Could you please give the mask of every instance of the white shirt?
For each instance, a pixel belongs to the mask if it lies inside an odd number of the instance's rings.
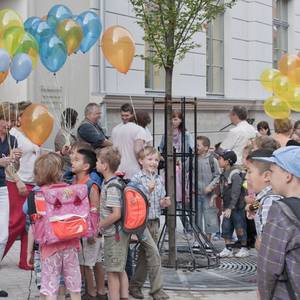
[[[25,183],[34,184],[34,165],[35,161],[41,154],[41,148],[35,144],[30,141],[22,132],[15,128],[10,129],[10,134],[14,136],[17,140],[18,146],[22,151],[22,156],[20,160],[20,167],[17,173],[17,174],[21,180]]]
[[[143,128],[145,129],[146,135],[146,141],[145,141],[147,145],[152,146],[153,138],[153,137],[149,129],[148,128],[148,127]]]
[[[239,123],[233,128],[230,130],[227,136],[220,146],[223,149],[229,150],[233,150],[236,153],[237,157],[237,164],[242,164],[242,156],[244,148],[247,144],[249,140],[249,139],[254,138],[256,137],[257,133],[254,127],[244,120]]]
[[[114,146],[117,147],[121,155],[121,163],[119,167],[118,171],[125,173],[125,178],[131,178],[140,171],[140,167],[134,149],[135,141],[140,140],[146,141],[146,134],[145,129],[132,122],[129,122],[125,124],[120,124],[113,128],[111,138]]]

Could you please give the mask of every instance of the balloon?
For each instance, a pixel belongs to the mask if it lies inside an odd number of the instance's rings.
[[[270,96],[264,103],[264,109],[266,114],[272,118],[277,119],[284,119],[289,117],[290,115],[290,110],[288,105],[286,102],[279,98],[274,96]]]
[[[0,39],[3,37],[5,32],[9,29],[15,27],[19,28],[23,28],[23,23],[21,18],[14,10],[10,9],[2,9],[4,10],[0,10]]]
[[[273,81],[274,77],[280,74],[280,72],[276,69],[266,69],[261,73],[260,80],[261,84],[263,85],[265,89],[271,92],[273,91]]]
[[[58,38],[56,34],[54,34],[49,38],[45,39],[41,44],[40,49],[40,57],[43,64],[50,72],[56,72],[65,64],[67,57],[67,51],[64,42],[60,39]]]
[[[289,72],[288,76],[289,80],[297,86],[300,86],[300,67],[296,68]]]
[[[30,17],[25,21],[24,26],[24,28],[26,32],[28,32],[33,35],[35,34],[38,24],[42,21],[41,18],[37,17]]]
[[[4,72],[8,70],[9,68],[10,61],[10,57],[9,53],[5,50],[4,49],[0,49],[0,72]]]
[[[2,84],[5,80],[7,78],[9,71],[10,70],[8,70],[4,72],[0,72],[0,84]]]
[[[35,31],[34,36],[38,43],[39,44],[41,43],[43,39],[46,39],[52,36],[54,32],[53,27],[52,29],[46,21],[41,21],[38,25]]]
[[[283,99],[288,99],[293,97],[293,93],[295,88],[295,85],[291,82],[289,81],[287,76],[281,75],[277,75],[273,80],[273,90],[275,95]]]
[[[66,46],[68,55],[72,54],[75,50],[79,48],[81,41],[83,37],[83,32],[81,27],[78,23],[71,19],[66,19],[59,23],[56,30],[57,34],[64,42]]]
[[[280,70],[282,74],[287,75],[293,70],[298,67],[300,67],[300,58],[296,55],[292,55],[286,54],[281,57],[281,58],[278,62],[278,69]]]
[[[19,53],[25,53],[29,55],[32,61],[32,65],[33,69],[34,69],[37,63],[39,52],[39,48],[38,44],[36,40],[30,33],[26,32],[21,43],[20,44],[15,53],[15,55]]]
[[[46,106],[40,104],[34,103],[25,109],[22,115],[21,122],[21,128],[27,137],[35,144],[40,146],[47,140],[51,133],[53,128],[54,122],[54,118],[49,112]]]
[[[56,5],[52,7],[48,13],[47,18],[47,20],[50,26],[51,27],[55,29],[60,22],[66,19],[70,19],[72,18],[72,14],[71,10],[67,7],[63,5]]]
[[[11,68],[10,67],[12,77],[18,82],[23,80],[27,78],[30,74],[32,70],[32,62],[30,56],[24,53],[20,53],[15,56],[14,57],[12,61]]]
[[[17,27],[11,27],[5,31],[3,38],[3,45],[4,47],[8,52],[12,57],[14,55],[22,40],[25,34],[25,32],[23,28]]]
[[[83,30],[83,38],[80,45],[80,50],[84,53],[85,53],[90,50],[91,47],[96,43],[100,36],[102,30],[102,26],[99,17],[95,13],[90,11],[86,11],[77,16],[75,19],[81,26]]]
[[[102,38],[101,44],[104,55],[111,65],[115,67],[119,72],[126,74],[130,68],[135,52],[135,44],[133,38],[129,32],[124,28],[120,26],[112,26],[105,31]]]
[[[300,87],[296,87],[294,91],[293,97],[288,99],[287,98],[287,103],[290,109],[295,111],[300,112]]]

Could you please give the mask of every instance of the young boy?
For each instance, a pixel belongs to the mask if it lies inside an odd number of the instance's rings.
[[[159,238],[159,232],[161,209],[170,206],[170,198],[165,196],[166,194],[164,186],[160,177],[157,173],[160,157],[158,150],[151,146],[147,146],[138,153],[138,161],[142,168],[140,172],[133,176],[132,180],[141,184],[149,191],[149,200],[150,206],[147,226],[140,241],[140,245],[137,263],[134,274],[131,280],[129,292],[134,298],[143,300],[144,296],[141,290],[149,273],[150,289],[150,293],[154,300],[160,300],[169,299],[169,296],[163,291],[161,273],[161,261],[159,252],[157,247],[157,243]]]
[[[81,241],[81,251],[79,256],[82,274],[82,277],[85,278],[86,284],[86,294],[83,296],[83,300],[101,299],[104,300],[108,299],[105,293],[104,278],[104,272],[101,264],[102,260],[102,239],[97,236],[96,237],[84,238]],[[81,184],[87,184],[89,189],[89,194],[90,210],[94,220],[94,227],[98,229],[98,219],[100,200],[100,193],[99,188],[96,183],[90,184],[91,179],[89,174],[96,166],[96,155],[93,150],[83,149],[79,149],[73,154],[71,162],[72,166],[72,172],[75,176],[74,183]],[[96,290],[94,286],[94,274],[96,281]]]
[[[222,236],[225,241],[225,247],[220,254],[220,257],[233,257],[232,236],[233,232],[235,229],[238,240],[241,245],[240,250],[234,255],[237,257],[245,257],[250,256],[247,247],[247,239],[246,224],[245,211],[244,209],[245,205],[243,185],[243,177],[240,169],[237,168],[233,165],[237,162],[237,157],[234,151],[230,150],[223,150],[218,153],[219,155],[218,160],[220,168],[222,168],[223,172],[220,177],[221,189],[221,195],[223,202],[223,211]]]
[[[129,235],[125,233],[121,230],[117,231],[115,223],[121,219],[121,203],[122,195],[120,189],[112,184],[116,184],[120,185],[119,179],[115,174],[119,166],[121,158],[119,151],[112,147],[107,147],[100,150],[97,154],[97,171],[103,174],[104,178],[104,181],[101,188],[100,213],[99,231],[104,237],[104,260],[108,279],[109,299],[112,300],[128,299],[128,279],[125,270],[129,240]]]
[[[263,231],[263,228],[266,223],[267,218],[269,210],[273,202],[279,200],[281,197],[272,193],[272,188],[270,184],[270,169],[271,163],[258,160],[256,158],[267,157],[271,157],[274,150],[263,149],[261,150],[256,150],[250,153],[247,158],[247,173],[246,177],[247,181],[254,191],[256,195],[255,202],[246,206],[246,209],[248,216],[250,219],[254,217],[257,236],[255,245],[257,250],[259,249],[261,240],[261,235]]]
[[[277,149],[270,158],[261,157],[260,160],[271,163],[271,175],[270,179],[273,192],[284,197],[284,198],[273,203],[269,211],[266,223],[263,230],[261,244],[258,254],[257,273],[258,288],[261,300],[282,299],[300,299],[300,200],[300,147],[296,146],[290,146]]]
[[[197,150],[198,168],[197,172],[198,180],[198,208],[197,223],[200,228],[205,232],[209,240],[211,239],[211,234],[219,232],[219,224],[217,214],[217,210],[214,201],[214,195],[213,191],[218,183],[219,179],[220,172],[218,162],[212,153],[209,152],[210,145],[210,141],[208,137],[204,136],[197,136]],[[204,222],[204,228],[203,225],[203,220]]]

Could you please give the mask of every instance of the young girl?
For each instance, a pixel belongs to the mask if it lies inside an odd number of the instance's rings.
[[[74,300],[81,299],[80,290],[81,292],[81,277],[78,258],[78,251],[80,246],[78,238],[73,240],[63,241],[47,245],[40,245],[41,263],[41,287],[40,291],[42,295],[45,295],[45,300],[57,300],[57,296],[61,279],[61,274],[63,275],[66,288],[70,291],[71,299]],[[60,156],[55,153],[49,153],[41,156],[35,161],[34,170],[35,180],[38,186],[43,187],[62,182],[62,174],[63,162]],[[36,211],[33,192],[28,198],[28,213],[31,220],[31,225],[34,221],[34,216],[36,215]],[[28,239],[27,262],[31,262],[34,239],[31,228],[29,228]]]

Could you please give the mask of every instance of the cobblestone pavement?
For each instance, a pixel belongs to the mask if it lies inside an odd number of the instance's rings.
[[[17,265],[19,249],[20,245],[17,241],[12,249],[2,262],[0,268],[0,287],[9,292],[9,297],[2,299],[15,300],[24,300],[28,299],[29,291],[29,287],[31,272],[18,269]],[[227,288],[226,292],[221,290],[211,291],[192,291],[193,286],[188,286],[190,287],[183,291],[176,288],[167,289],[167,292],[172,300],[188,300],[192,299],[207,300],[252,300],[256,299],[256,294],[254,290],[246,291],[231,291]],[[38,292],[35,287],[34,279],[31,285],[31,295],[30,300],[38,299]],[[149,294],[147,289],[144,292],[145,295]],[[145,299],[152,299],[149,297],[145,297]]]

